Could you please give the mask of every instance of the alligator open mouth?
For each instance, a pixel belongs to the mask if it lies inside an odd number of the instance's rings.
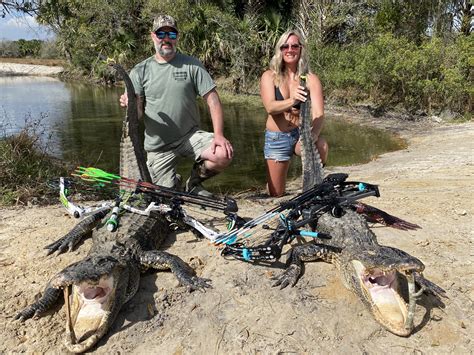
[[[66,307],[66,326],[67,332],[66,345],[69,350],[76,353],[83,352],[89,349],[96,344],[99,339],[108,331],[109,325],[109,317],[115,301],[115,296],[114,277],[107,275],[102,277],[97,281],[84,281],[64,288],[64,295]]]
[[[400,336],[407,336],[411,333],[413,326],[413,318],[414,308],[410,307],[412,303],[416,304],[416,299],[417,295],[409,291],[409,296],[410,302],[407,304],[401,294],[398,282],[397,272],[400,270],[393,269],[389,270],[376,268],[367,269],[359,260],[353,260],[352,263],[356,271],[363,294],[370,306],[371,311],[378,322],[382,324],[388,330],[393,333]],[[406,281],[411,282],[408,276]],[[410,274],[409,269],[405,273]]]

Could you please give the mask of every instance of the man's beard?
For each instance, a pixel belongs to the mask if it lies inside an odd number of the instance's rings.
[[[167,42],[163,42],[160,44],[155,43],[155,49],[161,56],[166,57],[167,57],[176,53],[176,48],[171,43]],[[170,48],[162,48],[163,43],[164,44],[167,44],[172,47]]]

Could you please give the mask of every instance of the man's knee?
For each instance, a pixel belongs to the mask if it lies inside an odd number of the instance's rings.
[[[214,170],[219,170],[219,171],[229,166],[232,161],[232,158],[228,157],[226,152],[223,148],[219,147],[216,147],[216,149],[215,153],[205,157],[206,159],[209,163],[208,164],[212,165]]]

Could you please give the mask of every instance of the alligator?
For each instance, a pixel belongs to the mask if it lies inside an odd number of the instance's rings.
[[[374,207],[357,203],[341,211],[339,217],[327,213],[322,215],[315,226],[319,233],[329,234],[332,239],[318,239],[317,241],[292,247],[288,253],[286,270],[275,277],[273,286],[285,287],[296,284],[303,271],[303,263],[320,259],[335,264],[340,272],[344,285],[359,297],[377,321],[389,331],[400,336],[409,336],[414,329],[414,316],[417,299],[425,292],[434,296],[442,304],[441,297],[448,298],[444,290],[422,276],[424,265],[420,260],[399,249],[379,244],[367,221],[378,222],[401,229],[415,229],[419,226],[390,215]],[[302,103],[300,119],[301,129],[303,177],[303,191],[313,184],[320,183],[324,172],[310,132],[310,102]]]
[[[135,295],[139,287],[140,273],[148,269],[164,270],[170,268],[180,283],[190,290],[204,289],[210,287],[210,280],[197,277],[189,266],[177,256],[157,250],[170,232],[170,223],[166,216],[158,212],[145,215],[123,211],[120,216],[118,228],[114,231],[109,231],[103,221],[109,219],[114,210],[110,208],[103,208],[84,218],[68,234],[46,247],[48,254],[70,251],[82,240],[92,234],[93,245],[88,254],[84,259],[65,268],[50,280],[40,298],[17,314],[16,319],[24,321],[30,318],[37,318],[59,301],[63,292],[66,309],[66,335],[65,345],[72,352],[79,353],[91,349],[109,330],[123,305]],[[120,175],[151,181],[139,143],[138,120],[133,86],[126,72],[120,65],[112,65],[122,77],[126,85],[129,103],[123,126],[120,153]],[[136,208],[147,204],[147,200],[138,200]]]

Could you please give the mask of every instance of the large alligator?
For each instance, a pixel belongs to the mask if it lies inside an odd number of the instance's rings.
[[[140,273],[149,268],[160,270],[171,269],[181,284],[192,290],[210,287],[209,280],[195,276],[191,268],[178,257],[157,249],[169,234],[170,228],[169,223],[165,216],[158,212],[147,215],[125,212],[120,216],[118,229],[112,232],[108,230],[102,221],[108,219],[112,212],[109,207],[87,217],[77,224],[68,234],[46,247],[49,254],[73,249],[81,240],[92,233],[93,245],[86,258],[67,267],[49,281],[40,299],[21,311],[15,318],[22,320],[38,317],[53,306],[64,292],[66,311],[66,345],[69,350],[76,353],[86,351],[93,347],[110,328],[123,305],[135,295],[139,285]],[[133,86],[125,71],[119,65],[113,65],[124,79],[129,97],[129,103],[123,129],[120,159],[121,175],[150,182],[150,178],[143,155],[140,151],[137,115]],[[147,202],[139,200],[137,208]]]
[[[331,235],[330,240],[320,239],[316,242],[295,246],[288,252],[287,269],[281,274],[275,277],[274,285],[283,288],[289,285],[294,286],[301,275],[304,262],[321,259],[335,264],[339,270],[345,286],[350,289],[359,297],[379,323],[392,333],[402,336],[410,335],[414,326],[414,314],[417,300],[424,291],[433,295],[440,301],[439,297],[446,297],[445,291],[438,286],[424,278],[421,273],[424,269],[423,262],[399,249],[378,244],[375,234],[370,229],[362,213],[367,214],[370,221],[380,221],[400,229],[411,229],[419,227],[390,215],[373,207],[358,203],[343,211],[343,215],[337,218],[327,213],[318,218],[317,231]],[[303,190],[307,189],[312,184],[320,183],[324,174],[317,150],[312,140],[310,128],[310,102],[308,101],[301,106],[300,133],[302,142]],[[404,289],[408,291],[408,295],[402,293]]]

